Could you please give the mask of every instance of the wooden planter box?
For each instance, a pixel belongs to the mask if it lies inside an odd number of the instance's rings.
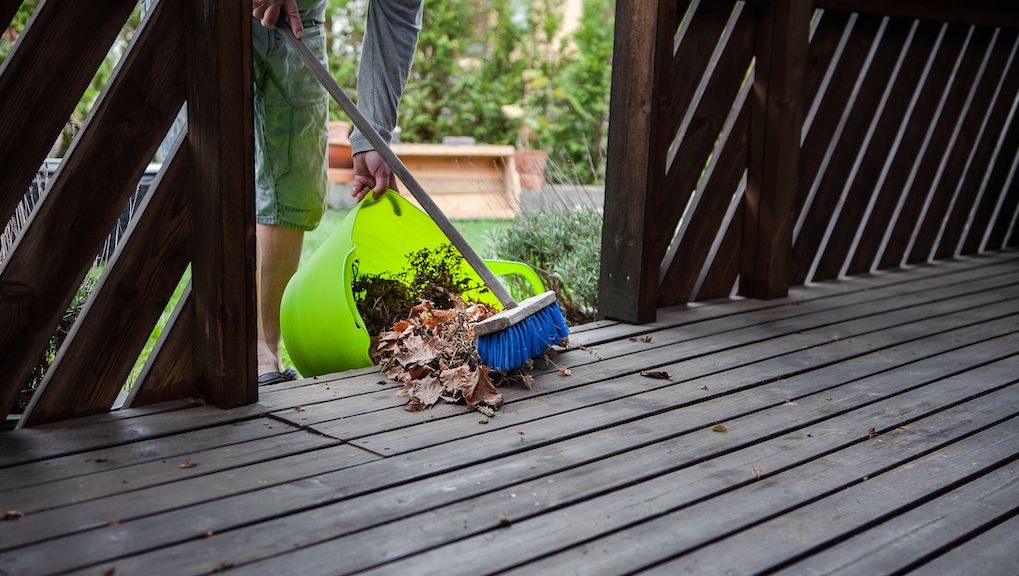
[[[520,179],[515,166],[513,146],[495,145],[393,144],[394,151],[404,162],[436,203],[450,218],[465,219],[487,218],[512,219],[520,215]],[[330,180],[334,182],[345,182],[346,173],[341,169],[330,169]],[[400,189],[410,198],[405,186]]]

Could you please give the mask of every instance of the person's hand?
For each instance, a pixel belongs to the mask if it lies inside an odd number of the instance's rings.
[[[299,12],[296,0],[252,0],[252,13],[255,18],[259,19],[263,27],[268,28],[272,28],[276,26],[281,14],[285,15],[296,38],[303,39],[304,31]]]
[[[396,181],[392,176],[392,171],[383,158],[377,151],[372,150],[359,153],[353,156],[353,162],[354,180],[351,195],[359,201],[363,199],[370,190],[374,189],[373,197],[378,200],[388,188],[397,189]]]

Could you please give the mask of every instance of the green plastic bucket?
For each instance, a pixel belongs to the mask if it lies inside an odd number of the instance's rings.
[[[370,339],[352,295],[353,267],[356,260],[359,274],[377,274],[400,271],[406,267],[406,255],[425,248],[434,249],[449,242],[437,225],[422,211],[394,192],[389,191],[378,200],[373,200],[370,195],[347,214],[336,229],[300,268],[288,284],[283,296],[281,308],[281,333],[287,349],[298,371],[306,377],[371,366],[369,354]],[[535,294],[545,291],[537,274],[525,263],[487,259],[486,263],[495,275],[518,275],[524,278]],[[498,303],[490,293],[471,296],[497,307]],[[465,272],[480,284],[480,278],[464,262]]]

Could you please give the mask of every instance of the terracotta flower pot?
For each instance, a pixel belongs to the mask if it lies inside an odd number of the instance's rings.
[[[329,169],[349,169],[353,167],[352,158],[352,149],[349,140],[350,126],[348,123],[340,121],[334,121],[329,123],[328,156]]]
[[[521,187],[531,189],[541,188],[545,182],[545,170],[548,158],[548,152],[543,150],[517,149],[514,153],[516,168],[520,176]]]

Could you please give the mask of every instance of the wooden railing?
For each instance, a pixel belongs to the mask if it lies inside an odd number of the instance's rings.
[[[183,103],[188,102],[189,124],[142,205],[22,418],[21,425],[34,425],[109,410],[189,262],[192,268],[192,284],[128,400],[133,406],[195,394],[218,406],[235,406],[257,400],[254,351],[255,334],[252,111],[250,65],[251,4],[242,0],[161,0],[154,5],[111,78],[11,254],[0,266],[0,416],[6,416],[101,246]],[[99,9],[94,3],[43,0],[0,72],[0,222],[7,221],[137,1],[106,0]],[[7,24],[21,2],[0,1],[0,18]]]
[[[657,1],[618,4],[610,126],[600,308],[606,317],[641,322],[652,320],[657,307],[738,294],[761,298],[780,297],[793,285],[1017,246],[1019,118],[1015,115],[1019,90],[1019,12],[1006,0],[978,0],[974,2],[845,0]]]

